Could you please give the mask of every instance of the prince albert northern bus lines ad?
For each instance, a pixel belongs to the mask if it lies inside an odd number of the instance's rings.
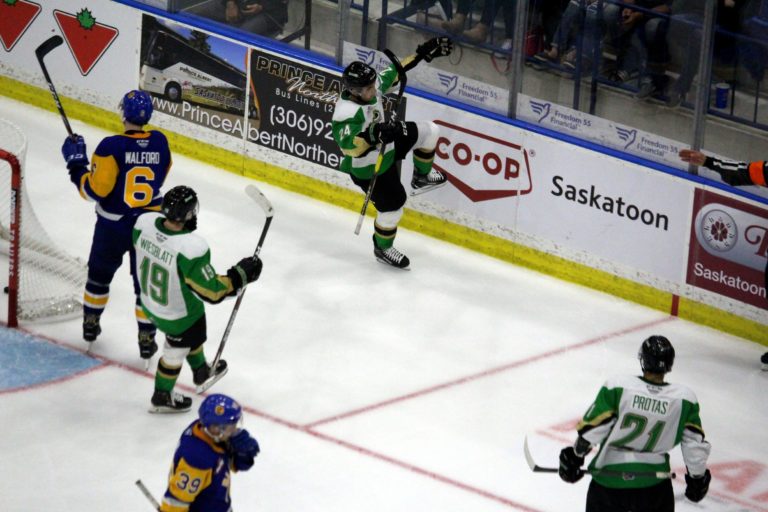
[[[175,25],[173,29],[152,16],[144,15],[142,26],[141,62],[139,87],[143,90],[166,99],[158,105],[163,112],[179,117],[186,118],[184,105],[179,109],[179,104],[186,102],[225,114],[231,114],[233,118],[242,118],[245,108],[246,72],[224,59],[245,64],[247,48],[228,41],[210,37],[206,34]],[[254,119],[258,118],[257,108],[251,103],[249,107],[249,118]]]

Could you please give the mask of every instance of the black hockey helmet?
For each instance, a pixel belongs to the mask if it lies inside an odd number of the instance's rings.
[[[183,185],[174,187],[165,194],[162,203],[161,210],[165,217],[172,221],[184,223],[196,217],[199,209],[199,204],[196,193],[192,188]]]
[[[653,335],[643,341],[637,356],[641,364],[642,371],[658,374],[663,374],[671,371],[675,357],[675,351],[671,343],[666,337],[658,335]]]
[[[344,70],[342,76],[342,84],[347,91],[351,91],[369,86],[371,84],[377,79],[377,74],[374,68],[360,61],[355,61],[348,65]]]

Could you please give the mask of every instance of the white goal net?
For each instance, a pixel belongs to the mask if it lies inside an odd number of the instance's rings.
[[[87,273],[85,262],[66,253],[53,242],[36,216],[26,190],[23,180],[27,147],[27,138],[18,127],[6,120],[0,119],[0,252],[8,255],[9,271],[5,290],[9,295],[9,306],[8,321],[10,326],[15,326],[17,321],[54,320],[82,314],[82,295]],[[18,256],[14,251],[14,239],[18,240]],[[15,303],[15,311],[10,311]]]

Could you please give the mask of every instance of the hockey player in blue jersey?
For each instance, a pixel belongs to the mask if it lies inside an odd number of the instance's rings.
[[[232,510],[230,494],[231,472],[250,470],[260,450],[258,442],[242,426],[242,408],[234,399],[222,394],[213,394],[204,400],[199,409],[199,419],[189,425],[182,435],[175,453],[167,487],[160,508],[160,512],[228,512]]]
[[[134,253],[132,245],[132,229],[137,216],[149,210],[159,210],[162,199],[161,189],[171,166],[171,155],[166,137],[159,131],[144,131],[143,127],[149,122],[153,110],[151,97],[146,92],[134,90],[125,94],[119,105],[125,133],[106,137],[98,144],[89,167],[85,141],[81,135],[70,136],[63,142],[62,151],[72,181],[84,199],[96,202],[96,222],[88,262],[88,275],[84,296],[83,339],[91,344],[101,332],[100,319],[108,301],[110,285],[115,273],[122,263],[125,252],[129,253],[136,297],[135,315],[137,319],[140,356],[148,360],[157,350],[154,325],[147,318],[139,303],[139,287],[133,268]]]

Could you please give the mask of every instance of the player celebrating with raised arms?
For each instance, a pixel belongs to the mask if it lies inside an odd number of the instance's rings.
[[[97,218],[88,263],[88,273],[84,296],[83,339],[91,344],[101,333],[100,319],[109,298],[110,285],[115,273],[122,263],[124,253],[129,252],[136,301],[135,313],[138,324],[138,337],[140,356],[148,360],[157,350],[154,325],[147,319],[139,304],[139,288],[133,269],[134,254],[131,241],[131,231],[137,216],[146,211],[159,209],[162,200],[161,189],[171,166],[171,154],[166,137],[159,130],[144,131],[142,127],[150,121],[153,110],[151,97],[146,92],[134,90],[125,94],[119,104],[125,133],[104,138],[98,145],[93,155],[90,170],[84,138],[78,134],[67,138],[62,147],[62,153],[67,163],[70,178],[84,199],[95,201]]]
[[[578,438],[574,446],[565,448],[560,453],[559,475],[565,482],[574,483],[581,479],[586,471],[580,468],[593,445],[600,445],[599,452],[590,463],[588,472],[592,475],[586,502],[586,512],[673,512],[675,507],[668,452],[680,443],[684,461],[687,468],[685,496],[696,503],[706,496],[712,476],[706,466],[711,446],[705,439],[699,415],[699,406],[696,395],[686,386],[664,382],[664,377],[672,368],[675,356],[674,348],[666,337],[656,335],[648,338],[642,343],[638,354],[643,375],[611,378],[605,383],[577,427]]]
[[[258,442],[242,426],[242,408],[234,399],[222,394],[213,394],[204,400],[199,409],[199,417],[183,432],[174,456],[167,489],[160,507],[160,512],[231,512],[232,508],[230,496],[231,475],[233,471],[246,471],[252,467],[260,449]]]
[[[332,133],[344,154],[340,170],[349,174],[354,184],[367,193],[376,168],[376,162],[383,145],[383,157],[370,198],[378,212],[375,223],[374,254],[379,261],[400,268],[409,267],[409,259],[394,247],[394,241],[406,198],[405,190],[400,181],[399,173],[393,170],[397,161],[404,159],[412,149],[414,172],[411,184],[414,193],[422,193],[444,185],[446,176],[432,167],[438,138],[438,126],[431,121],[408,122],[386,122],[383,106],[383,96],[400,83],[397,68],[394,64],[378,74],[370,65],[357,61],[347,66],[342,75],[343,90],[335,106],[332,121]],[[419,45],[415,54],[402,61],[403,70],[408,72],[422,60],[429,62],[436,57],[449,55],[453,48],[452,40],[439,36]]]
[[[222,377],[227,370],[226,360],[219,360],[216,369],[207,364],[203,350],[207,335],[204,301],[215,304],[235,294],[247,284],[258,279],[262,268],[262,261],[256,256],[245,257],[227,271],[226,275],[218,275],[210,262],[211,257],[208,243],[195,232],[199,205],[196,193],[187,186],[176,186],[166,193],[162,203],[161,213],[149,213],[138,217],[133,232],[133,238],[136,255],[136,273],[140,282],[141,303],[147,315],[166,336],[163,354],[158,364],[150,412],[183,412],[191,409],[192,399],[172,391],[185,359],[192,369],[194,383],[200,385],[213,376]]]

